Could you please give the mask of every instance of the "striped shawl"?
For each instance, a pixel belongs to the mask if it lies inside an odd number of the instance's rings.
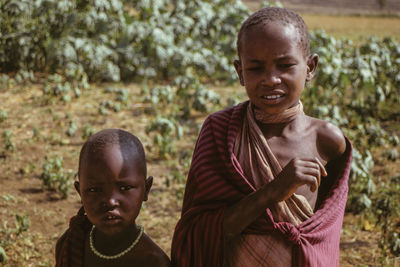
[[[175,229],[171,252],[173,266],[197,267],[206,266],[215,267],[224,266],[224,261],[226,246],[223,231],[224,210],[252,192],[252,191],[233,152],[234,142],[242,124],[243,116],[249,102],[247,101],[234,107],[212,114],[205,120],[196,144],[186,186],[181,217]],[[340,234],[347,197],[352,147],[348,139],[345,153],[337,160],[329,162],[326,167],[329,176],[322,180],[317,201],[315,214],[297,227],[287,222],[275,222],[269,209],[261,216],[244,230],[243,234],[267,234],[273,231],[293,244],[292,259],[292,266],[339,266],[339,250]]]

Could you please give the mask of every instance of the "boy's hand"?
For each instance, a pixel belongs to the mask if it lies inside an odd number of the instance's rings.
[[[274,192],[274,198],[277,202],[286,200],[288,198],[297,190],[297,188],[305,184],[309,186],[311,191],[313,192],[317,189],[320,184],[321,176],[327,176],[327,173],[323,165],[317,158],[312,159],[304,159],[294,158],[286,165],[278,175],[270,184],[275,189],[271,192]]]

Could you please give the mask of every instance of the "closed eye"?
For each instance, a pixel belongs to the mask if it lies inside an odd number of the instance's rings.
[[[278,67],[283,69],[287,69],[290,68],[296,64],[290,63],[286,63],[288,64],[279,64]]]
[[[262,67],[250,67],[245,70],[249,71],[258,71],[262,69]]]

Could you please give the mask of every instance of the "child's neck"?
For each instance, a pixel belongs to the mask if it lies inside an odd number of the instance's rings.
[[[258,123],[259,126],[262,132],[267,140],[274,137],[282,137],[284,138],[289,136],[295,132],[299,130],[300,124],[304,118],[304,114],[299,114],[295,119],[289,122],[281,123],[274,123],[268,124]]]
[[[129,227],[122,232],[118,234],[114,235],[107,235],[103,233],[97,229],[94,233],[94,244],[96,249],[101,252],[108,255],[112,255],[120,252],[130,246],[137,237],[140,231],[136,225],[137,224],[133,224],[133,225]]]

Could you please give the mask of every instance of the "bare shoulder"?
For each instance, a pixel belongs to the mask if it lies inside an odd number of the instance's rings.
[[[312,123],[316,128],[317,136],[316,134],[317,140],[317,147],[320,152],[322,157],[327,161],[329,161],[338,157],[344,153],[346,149],[346,143],[345,138],[341,130],[335,125],[329,122],[313,118],[312,119]]]
[[[141,242],[140,250],[141,258],[145,259],[146,265],[146,266],[150,267],[154,266],[155,267],[167,267],[171,266],[171,263],[169,258],[165,253],[150,237],[145,234],[144,233]]]

